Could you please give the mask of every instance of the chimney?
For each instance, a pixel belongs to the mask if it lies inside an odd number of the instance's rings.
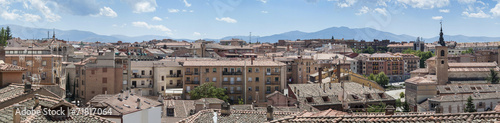
[[[255,58],[253,57],[251,57],[251,65],[253,65],[253,62]]]
[[[321,67],[319,68],[318,69],[319,72],[318,77],[319,77],[317,81],[317,82],[322,83],[322,74],[323,68]]]
[[[388,105],[385,110],[385,115],[394,115],[395,109],[392,105]]]
[[[340,83],[340,76],[341,78],[340,69],[341,69],[340,64],[340,60],[339,62],[336,67],[337,67],[336,70],[336,76],[339,83]]]
[[[13,109],[13,123],[20,123],[21,121],[21,116],[20,115],[22,114],[18,113],[15,113],[19,110],[21,109],[18,109],[22,106],[18,104],[13,105],[14,108]]]
[[[323,92],[327,93],[326,92],[326,83],[323,83]]]
[[[271,106],[267,106],[267,112],[266,113],[267,121],[272,121],[273,119],[273,108]]]
[[[137,107],[135,108],[140,109],[141,105],[141,101],[138,97],[137,102]]]
[[[225,102],[221,104],[221,116],[229,116],[230,114],[230,104]]]

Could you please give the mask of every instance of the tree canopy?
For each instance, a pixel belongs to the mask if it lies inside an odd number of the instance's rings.
[[[430,58],[434,56],[435,54],[429,51],[425,52],[413,50],[411,49],[406,49],[408,50],[404,50],[402,53],[408,54],[412,54],[419,57],[420,59],[420,68],[425,68],[425,61]]]
[[[467,48],[469,49],[460,53],[465,54],[473,54],[474,52],[475,51],[471,48]]]
[[[197,87],[190,91],[189,93],[191,97],[191,99],[209,98],[217,98],[223,100],[227,102],[228,98],[228,97],[225,92],[227,91],[223,88],[218,88],[213,85],[215,83],[211,82],[207,82],[209,83],[205,83],[200,86]]]
[[[368,79],[371,80],[375,81],[376,82],[380,85],[385,88],[388,83],[389,85],[389,79],[385,73],[383,72],[378,73],[380,74],[374,75],[373,73],[368,76]]]
[[[466,107],[464,108],[464,112],[476,112],[475,106],[473,102],[473,100],[471,96],[469,96],[469,98],[467,100]]]
[[[499,79],[498,74],[495,70],[491,69],[490,70],[490,74],[488,78],[487,76],[487,81],[491,83],[492,84],[498,84],[499,83]]]
[[[6,30],[6,29],[2,27],[0,31],[0,45],[2,46],[6,46],[7,42],[7,40],[11,39],[10,28],[7,27],[8,30]]]

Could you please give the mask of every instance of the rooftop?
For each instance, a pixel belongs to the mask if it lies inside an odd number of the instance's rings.
[[[217,61],[213,60],[209,60],[207,61],[184,61],[183,67],[184,66],[229,66],[227,67],[234,66],[285,66],[285,64],[277,61],[267,60],[254,60],[252,65],[251,60],[221,60]]]

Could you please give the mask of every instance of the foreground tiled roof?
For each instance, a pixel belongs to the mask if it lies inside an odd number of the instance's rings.
[[[393,115],[385,115],[381,113],[377,114],[354,114],[340,115],[326,116],[322,115],[314,116],[291,116],[284,118],[270,121],[274,123],[289,122],[347,122],[423,122],[427,123],[448,122],[452,123],[453,122],[498,122],[497,118],[500,118],[500,112],[477,112],[475,113],[468,113],[446,114],[422,113],[397,113]]]
[[[213,118],[216,114],[217,119],[217,123],[234,123],[238,122],[245,123],[256,123],[267,122],[266,111],[244,110],[231,110],[231,114],[228,116],[221,116],[220,110],[216,110],[210,109],[208,110],[203,110],[187,118],[180,121],[178,122],[183,123],[212,123],[214,122]],[[282,118],[286,116],[295,115],[301,114],[303,112],[296,112],[278,111],[274,111],[273,114],[274,119],[278,119]]]
[[[123,115],[131,113],[145,109],[148,109],[152,107],[156,107],[161,105],[161,103],[155,100],[133,94],[130,94],[130,92],[126,92],[124,93],[116,94],[113,96],[104,100],[100,101],[98,105],[106,106],[106,108],[112,108],[112,114],[115,115]],[[137,108],[138,104],[137,102],[139,98],[141,100],[139,109]],[[99,99],[94,99],[97,100]]]

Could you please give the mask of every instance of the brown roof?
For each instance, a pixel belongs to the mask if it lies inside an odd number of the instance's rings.
[[[404,81],[408,83],[419,84],[436,84],[436,81],[433,79],[431,78],[435,78],[435,75],[426,75],[425,77],[421,77],[417,76],[416,77],[412,77],[409,79],[408,79]]]
[[[397,44],[390,44],[386,47],[413,47],[414,43],[400,43],[402,44],[399,43]]]
[[[472,62],[468,63],[448,63],[448,66],[451,68],[465,68],[463,67],[468,68],[479,68],[477,67],[486,68],[494,68],[498,65],[497,64],[496,62]]]
[[[231,60],[233,61],[227,60],[219,60],[215,61],[213,60],[210,60],[206,61],[185,61],[183,65],[184,66],[246,66],[285,66],[285,64],[277,61],[267,60],[254,60],[252,65],[251,60]]]
[[[130,92],[127,92],[123,93],[115,94],[114,96],[99,102],[100,104],[98,105],[103,105],[113,109],[112,112],[113,115],[123,115],[146,109],[153,107],[157,107],[161,105],[161,103],[155,100],[151,100],[151,99],[133,94],[130,94]],[[141,107],[137,108],[138,104],[138,99],[140,99],[140,106]]]

